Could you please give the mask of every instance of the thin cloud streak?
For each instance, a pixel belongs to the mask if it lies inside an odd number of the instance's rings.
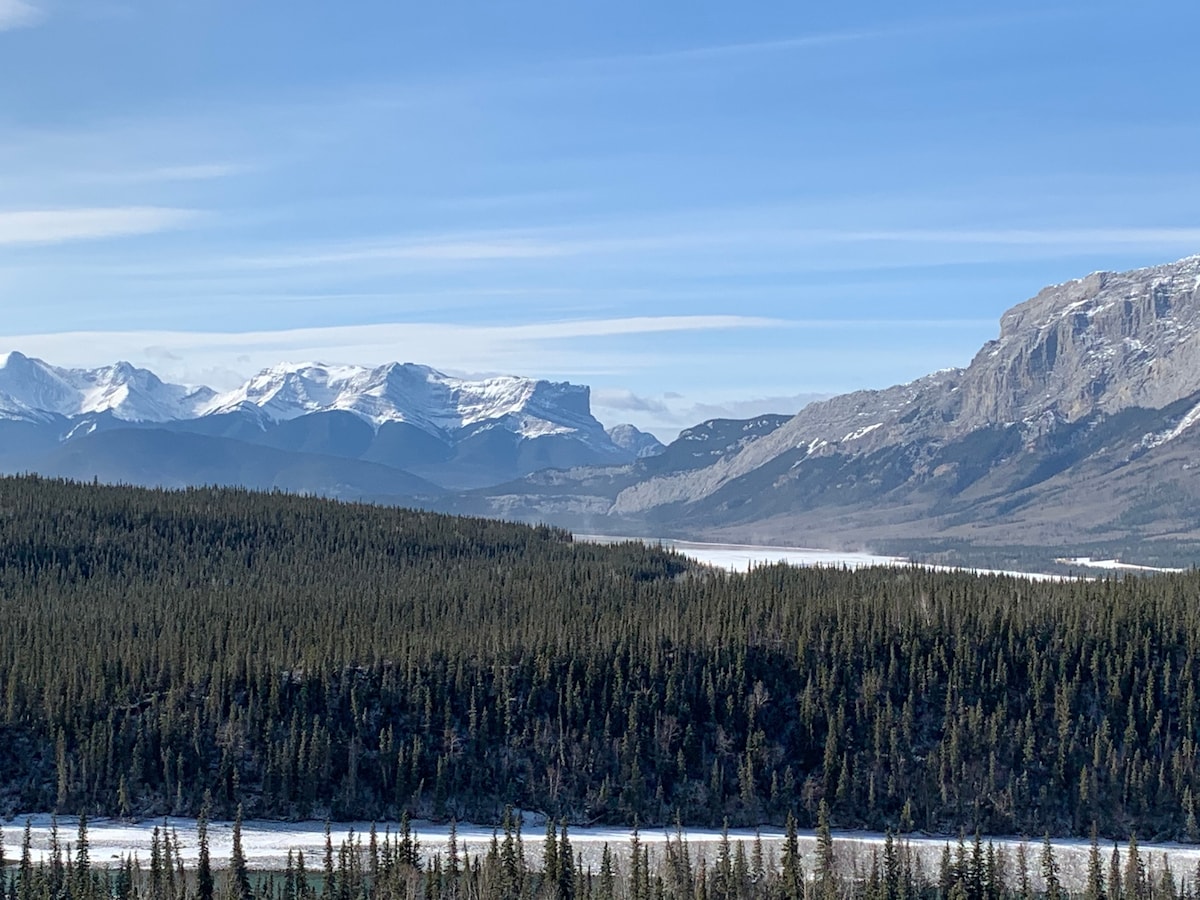
[[[24,0],[0,0],[0,32],[15,29],[33,26],[39,23],[44,17],[44,11]]]
[[[882,30],[855,31],[819,33],[788,38],[753,41],[679,49],[617,57],[597,57],[583,62],[596,64],[622,62],[644,62],[700,60],[802,49],[863,41],[889,36],[894,33]]]
[[[862,242],[1009,245],[1041,245],[1092,246],[1100,244],[1111,246],[1130,246],[1172,244],[1200,244],[1200,227],[1109,227],[1105,228],[1092,228],[960,230],[923,229],[889,230],[831,233],[831,239]]]
[[[867,243],[913,245],[1075,249],[1169,247],[1200,245],[1200,227],[1132,226],[984,229],[900,228],[858,229],[795,229],[754,226],[713,231],[685,231],[666,228],[663,233],[637,233],[633,226],[621,231],[622,236],[572,234],[545,229],[455,234],[392,236],[347,243],[295,249],[271,255],[227,258],[216,263],[228,269],[306,269],[349,263],[396,262],[432,264],[470,262],[493,262],[664,253],[737,248],[755,251],[813,248]]]
[[[449,369],[529,373],[529,369],[582,372],[622,371],[647,365],[646,357],[605,351],[591,356],[586,349],[564,345],[565,341],[600,340],[622,336],[780,327],[786,323],[774,319],[738,316],[665,316],[563,321],[517,325],[478,326],[443,323],[396,323],[233,333],[161,331],[102,331],[37,334],[5,337],[3,350],[18,350],[59,365],[88,367],[109,364],[119,357],[141,365],[164,359],[173,365],[164,373],[176,378],[201,369],[235,371],[243,378],[262,368],[286,361],[318,360],[328,363],[380,364],[395,361],[414,361]]]
[[[636,334],[740,328],[780,327],[790,323],[779,319],[730,315],[670,316],[570,320],[514,325],[465,325],[454,323],[387,323],[244,332],[130,331],[63,332],[9,337],[8,342],[14,346],[22,341],[147,342],[163,346],[174,345],[287,348],[292,346],[351,345],[360,341],[375,343],[389,339],[438,334],[480,338],[518,340],[551,340]]]
[[[793,415],[810,403],[828,399],[831,395],[826,393],[806,392],[786,395],[756,396],[712,402],[696,402],[678,394],[670,393],[657,396],[644,396],[627,389],[602,388],[592,390],[592,411],[601,421],[616,422],[635,417],[642,426],[649,428],[664,441],[673,440],[680,429],[713,419],[749,419],[768,414]]]
[[[570,255],[570,244],[545,242],[518,238],[452,238],[443,240],[432,239],[372,244],[322,252],[287,254],[233,260],[251,268],[280,269],[373,261],[456,262],[480,260],[532,259]]]
[[[776,53],[872,41],[918,37],[968,29],[989,28],[1065,15],[1065,10],[1048,10],[1031,13],[968,17],[908,23],[869,29],[822,32],[787,37],[620,55],[595,57],[577,61],[575,65],[594,65],[715,60],[724,58]]]
[[[158,207],[113,207],[109,208],[84,208],[53,210],[33,210],[0,212],[0,246],[30,244],[54,244],[84,240],[91,240],[142,235],[178,228],[195,219],[199,214],[192,210]]]
[[[736,315],[694,315],[571,320],[510,325],[470,325],[451,323],[389,323],[230,333],[134,330],[122,331],[83,331],[5,336],[0,351],[18,350],[58,365],[89,367],[110,364],[118,358],[153,367],[165,359],[169,368],[159,373],[195,382],[194,372],[213,369],[238,373],[244,379],[260,369],[286,361],[313,361],[375,365],[395,361],[413,361],[462,372],[565,373],[571,377],[661,369],[671,359],[685,367],[696,363],[672,353],[670,341],[650,352],[615,350],[611,339],[633,336],[813,328],[853,330],[876,327],[925,329],[937,321],[790,320]],[[959,320],[943,320],[947,326]]]
[[[200,163],[146,168],[139,170],[104,172],[81,176],[80,180],[98,184],[127,185],[175,182],[210,181],[243,174],[253,171],[251,166],[228,163]]]

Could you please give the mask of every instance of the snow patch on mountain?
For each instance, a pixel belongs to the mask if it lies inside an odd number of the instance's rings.
[[[1142,446],[1146,449],[1153,449],[1176,439],[1200,422],[1200,404],[1197,404],[1184,416],[1174,428],[1158,433],[1147,434],[1142,440]]]
[[[842,439],[843,443],[855,441],[867,436],[872,432],[882,427],[883,423],[875,423],[856,430],[845,435]]]

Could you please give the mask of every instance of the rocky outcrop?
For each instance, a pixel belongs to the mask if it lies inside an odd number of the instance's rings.
[[[1200,389],[1200,264],[1199,255],[1177,263],[1124,273],[1099,273],[1046,289],[1002,316],[1000,338],[984,346],[964,375],[962,407],[956,423],[960,432],[991,422],[1021,422],[1049,414],[1070,423],[1097,412],[1112,413],[1129,407],[1160,408]]]

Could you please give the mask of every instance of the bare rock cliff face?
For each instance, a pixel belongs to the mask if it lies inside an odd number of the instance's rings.
[[[1200,259],[1199,255],[1176,263],[1119,274],[1099,273],[1047,289],[1002,316],[1000,338],[984,346],[965,373],[957,429],[968,430],[989,423],[1030,421],[1049,413],[1061,421],[1072,422],[1096,412],[1112,413],[1129,407],[1160,408],[1200,389]]]

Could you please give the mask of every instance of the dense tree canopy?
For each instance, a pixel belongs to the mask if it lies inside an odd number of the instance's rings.
[[[1004,833],[1087,833],[1093,822],[1109,836],[1196,838],[1200,575],[1054,583],[890,567],[850,571],[762,567],[745,576],[712,572],[655,547],[577,543],[560,530],[235,490],[151,491],[10,477],[0,485],[0,806],[116,814],[196,813],[210,793],[215,815],[384,818],[412,815],[496,821],[507,803],[573,822],[782,824],[790,812],[811,828],[823,800],[835,825]]]

